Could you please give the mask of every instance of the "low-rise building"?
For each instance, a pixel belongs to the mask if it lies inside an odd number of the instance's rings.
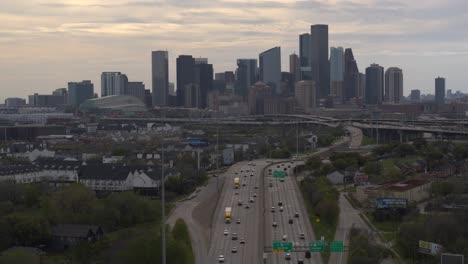
[[[103,237],[104,233],[100,226],[92,225],[78,225],[65,224],[61,225],[56,225],[51,228],[51,247],[57,250],[64,250],[70,247],[75,246],[83,242],[94,242],[99,240]]]
[[[358,186],[356,190],[356,197],[360,202],[364,202],[372,200],[376,198],[401,198],[406,199],[410,202],[418,202],[428,198],[430,194],[429,191],[431,185],[431,181],[421,180],[406,180],[404,181],[391,181],[381,185],[376,185]]]

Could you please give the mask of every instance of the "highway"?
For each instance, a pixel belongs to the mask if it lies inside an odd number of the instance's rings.
[[[213,216],[213,224],[211,240],[208,256],[209,263],[219,263],[219,258],[222,254],[225,259],[224,263],[236,263],[255,264],[259,263],[263,253],[263,242],[260,228],[263,224],[262,217],[262,209],[263,184],[260,176],[263,167],[268,164],[264,161],[254,161],[256,166],[249,165],[250,162],[243,162],[233,165],[225,175],[225,183],[216,209]],[[232,223],[225,223],[224,212],[226,207],[232,207]],[[234,189],[234,177],[240,177],[240,185],[239,189]],[[237,233],[238,240],[232,240],[232,233]],[[232,252],[233,247],[237,247],[237,253]],[[248,203],[251,198],[255,199],[253,203]],[[242,206],[238,205],[238,200],[242,201]],[[245,244],[239,243],[243,237]],[[249,204],[250,208],[245,208],[245,204]],[[228,230],[228,234],[224,235],[224,230]],[[240,219],[240,224],[235,223]],[[254,172],[250,172],[253,168]],[[258,185],[258,189],[254,188]],[[255,193],[257,197],[253,197]]]
[[[307,216],[307,212],[298,186],[294,177],[292,177],[294,162],[287,161],[282,163],[272,165],[266,168],[265,173],[265,214],[265,245],[271,247],[274,240],[282,240],[284,235],[286,235],[286,241],[293,243],[293,247],[301,246],[308,248],[309,243],[316,240],[310,223]],[[300,259],[304,261],[303,263],[322,263],[319,253],[313,253],[310,259],[305,259],[305,252],[290,252],[290,261],[286,260],[286,253],[271,252],[267,254],[267,263],[297,263]],[[288,176],[284,178],[284,183],[273,176],[275,170],[280,171],[285,171]],[[273,222],[276,222],[277,226],[273,228]],[[304,238],[299,237],[302,232],[304,234]],[[274,212],[272,212],[272,207],[275,207]],[[284,211],[279,211],[282,206]],[[283,202],[280,207],[279,202]],[[291,219],[293,223],[288,223]]]

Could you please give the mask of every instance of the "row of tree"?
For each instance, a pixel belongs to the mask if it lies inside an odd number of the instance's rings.
[[[23,185],[12,183],[0,183],[0,190],[11,188],[6,194],[0,191],[0,241],[0,249],[9,247],[13,245],[32,246],[46,243],[50,236],[50,226],[57,224],[95,224],[100,225],[107,231],[128,227],[138,224],[159,219],[161,214],[160,205],[154,202],[130,192],[114,193],[103,199],[97,199],[95,192],[80,184],[73,184],[62,188],[55,192],[47,193],[41,184],[31,184]]]

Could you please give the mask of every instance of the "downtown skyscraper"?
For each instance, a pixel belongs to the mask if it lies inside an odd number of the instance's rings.
[[[169,84],[168,55],[167,51],[158,50],[160,51],[153,51],[152,54],[152,106],[165,106],[168,104]]]
[[[366,68],[366,84],[365,99],[365,103],[371,105],[377,105],[381,104],[383,99],[384,83],[384,68],[377,64],[372,64]]]
[[[318,99],[322,99],[327,97],[330,93],[330,75],[329,56],[328,33],[328,25],[312,25],[311,28],[310,41],[311,45],[310,56],[311,78],[315,83],[317,90],[317,95]]]
[[[299,49],[300,55],[299,53],[300,69],[301,73],[300,80],[311,80],[312,76],[311,75],[310,58],[311,46],[311,35],[308,33],[304,33],[299,36]]]
[[[342,47],[330,47],[330,81],[331,79],[330,86],[330,95],[337,98],[343,98],[343,92],[344,70],[344,51]]]
[[[385,95],[384,97],[386,102],[388,102],[398,104],[402,102],[403,98],[403,73],[402,69],[395,67],[391,67],[386,70],[385,75]]]
[[[126,75],[121,73],[122,72],[102,72],[101,77],[101,97],[109,96],[114,95],[121,95],[125,94],[126,90],[126,86],[128,82],[128,79]]]
[[[235,77],[235,93],[241,96],[246,97],[248,96],[250,87],[256,83],[258,78],[257,77],[257,59],[237,59],[237,67]]]
[[[273,88],[276,94],[281,94],[281,51],[280,47],[275,47],[263,52],[259,54],[259,67],[260,81],[261,81]]]
[[[177,99],[176,100],[177,106],[185,106],[185,92],[186,86],[190,84],[190,85],[194,84],[195,80],[195,75],[194,68],[195,62],[194,58],[190,55],[180,55],[177,59],[176,63],[177,67],[176,72],[177,70],[177,88],[176,95]]]
[[[438,104],[444,104],[445,102],[445,78],[439,77],[438,76],[435,80],[435,102]]]
[[[365,84],[364,80],[360,80],[360,74],[358,68],[357,63],[355,59],[351,48],[346,48],[344,55],[344,76],[343,91],[344,101],[348,101],[353,98],[360,97],[360,83]]]

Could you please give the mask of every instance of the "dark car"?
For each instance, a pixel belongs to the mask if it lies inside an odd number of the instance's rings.
[[[289,224],[293,224],[293,219],[289,219],[288,223],[289,221]]]

